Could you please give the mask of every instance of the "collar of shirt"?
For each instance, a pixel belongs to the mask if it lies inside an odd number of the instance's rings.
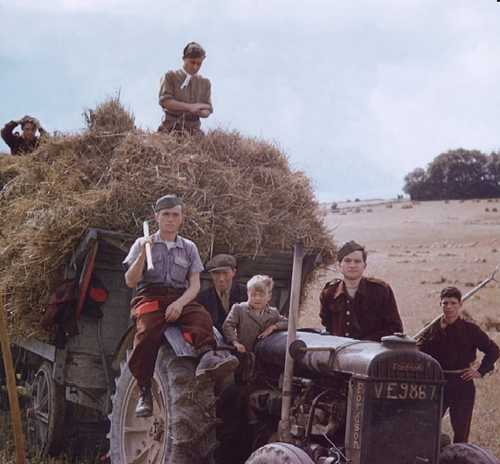
[[[172,248],[184,248],[184,245],[181,237],[178,233],[174,242],[174,247]],[[159,230],[153,235],[153,242],[156,243],[164,243],[166,246],[166,241],[161,239]]]
[[[346,289],[344,280],[340,282],[338,286],[334,295],[334,299],[336,299],[339,297],[343,294],[347,296],[349,296]],[[356,294],[355,296],[358,294],[366,294],[366,282],[365,278],[361,278],[361,279],[357,288]]]
[[[183,82],[181,83],[180,88],[182,90],[185,88],[187,88],[193,77],[192,75],[187,73],[184,69],[181,69],[181,71],[185,74],[185,78]]]
[[[253,313],[257,313],[257,314],[261,315],[267,312],[269,312],[269,305],[267,305],[261,310],[257,310],[252,307],[247,301],[246,303],[246,310]]]
[[[458,321],[461,321],[462,320],[460,316],[452,323],[447,323],[444,316],[442,316],[439,322],[439,326],[442,330],[446,330],[449,327],[460,327],[461,323]]]

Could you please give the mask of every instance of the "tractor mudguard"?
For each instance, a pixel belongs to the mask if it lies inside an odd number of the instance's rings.
[[[175,353],[179,357],[192,357],[196,358],[199,356],[193,346],[184,339],[182,332],[179,326],[175,325],[170,325],[164,332],[164,336],[169,345],[171,346]],[[213,331],[218,347],[224,344],[223,338],[219,331],[213,326]]]

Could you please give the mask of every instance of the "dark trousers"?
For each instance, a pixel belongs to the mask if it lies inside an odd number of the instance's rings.
[[[164,341],[163,334],[168,324],[165,320],[165,309],[180,296],[178,292],[172,292],[158,297],[160,304],[159,310],[135,317],[136,329],[132,353],[129,359],[128,364],[130,370],[140,386],[150,386],[159,349]],[[199,349],[203,347],[215,347],[216,343],[213,333],[211,317],[204,307],[194,301],[183,307],[181,315],[175,323],[179,325],[184,335],[190,338],[195,349]],[[134,299],[134,308],[138,307],[142,302],[155,300],[152,296],[146,297],[142,296]]]
[[[447,382],[444,389],[443,416],[449,408],[450,419],[454,434],[453,443],[468,442],[475,397],[475,387],[473,381],[463,381],[458,374],[447,374],[446,377]]]

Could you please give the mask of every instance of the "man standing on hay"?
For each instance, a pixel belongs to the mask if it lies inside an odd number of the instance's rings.
[[[211,100],[211,85],[210,80],[198,74],[206,55],[204,49],[197,42],[189,42],[183,50],[183,67],[177,71],[169,70],[161,80],[159,96],[159,103],[165,113],[163,121],[159,128],[159,132],[168,132],[187,133],[191,135],[202,135],[200,118],[207,118],[213,111]]]
[[[137,290],[131,302],[132,314],[136,324],[136,330],[133,349],[128,365],[139,386],[140,395],[136,410],[137,417],[149,417],[153,410],[151,383],[158,351],[164,341],[163,334],[168,324],[176,323],[180,326],[184,339],[192,344],[201,358],[196,371],[196,377],[212,375],[219,379],[225,377],[238,366],[238,360],[234,356],[215,350],[216,346],[210,314],[199,304],[194,301],[200,289],[200,273],[203,267],[196,245],[178,234],[183,221],[182,201],[174,195],[167,195],[157,200],[155,207],[155,217],[159,227],[159,231],[150,236],[137,239],[123,262],[128,268],[125,274],[125,279],[128,286]],[[153,269],[148,271],[146,267],[146,242],[151,245]]]
[[[21,120],[8,122],[1,130],[1,135],[6,144],[10,147],[12,155],[21,155],[30,153],[36,149],[40,142],[40,138],[47,134],[37,119],[30,116],[24,116]],[[19,125],[21,126],[22,134],[13,131]],[[35,136],[38,129],[40,135],[39,137]]]
[[[379,279],[363,277],[367,264],[367,253],[364,247],[353,240],[343,245],[339,250],[337,254],[339,269],[343,275],[343,279],[336,279],[327,283],[320,295],[321,308],[320,313],[321,322],[332,335],[354,338],[354,339],[380,341],[383,336],[403,331],[402,323],[392,289],[387,283]]]

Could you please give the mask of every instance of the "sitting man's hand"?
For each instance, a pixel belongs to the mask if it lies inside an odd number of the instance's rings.
[[[183,308],[183,307],[177,300],[173,302],[166,308],[165,313],[165,318],[166,322],[175,322],[180,316],[182,312]]]
[[[262,332],[259,334],[257,338],[261,339],[266,337],[268,336],[276,330],[276,328],[277,328],[275,324],[272,324]]]
[[[480,378],[482,377],[480,373],[477,370],[477,369],[470,367],[472,368],[468,368],[461,376],[461,377],[464,381],[468,381],[472,380],[476,378]]]
[[[233,345],[234,345],[238,352],[243,353],[247,352],[245,346],[237,341],[233,341]]]

